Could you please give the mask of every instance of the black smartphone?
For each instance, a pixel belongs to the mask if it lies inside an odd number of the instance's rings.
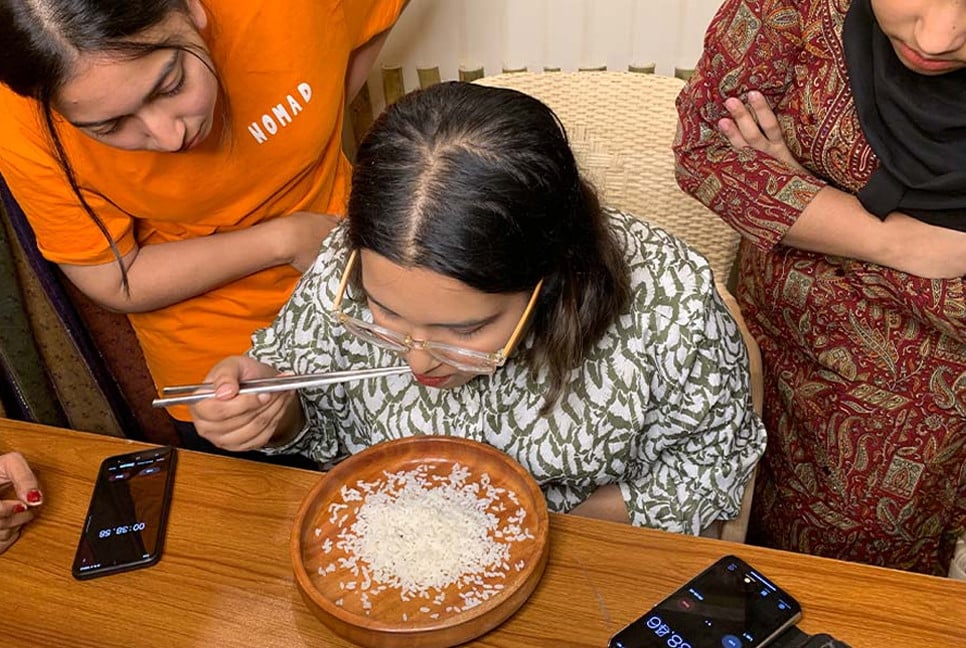
[[[801,607],[797,601],[760,572],[736,556],[728,555],[717,561],[638,619],[613,636],[609,648],[759,648],[767,645],[801,618]]]
[[[78,579],[87,579],[153,565],[160,559],[171,496],[176,462],[176,453],[173,447],[160,447],[109,457],[101,463],[72,568],[73,576]]]

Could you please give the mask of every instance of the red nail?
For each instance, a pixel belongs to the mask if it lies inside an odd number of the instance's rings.
[[[34,489],[29,491],[26,496],[28,503],[37,503],[41,501],[42,496],[39,490]]]
[[[26,511],[28,509],[23,504],[19,503],[14,506],[13,513],[16,514],[22,513]]]

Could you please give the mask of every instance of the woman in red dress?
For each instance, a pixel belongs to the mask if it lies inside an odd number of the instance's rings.
[[[711,24],[698,68],[677,101],[683,129],[675,146],[679,184],[742,233],[737,292],[744,314],[762,349],[766,374],[765,420],[770,443],[759,469],[751,540],[776,547],[934,574],[946,574],[956,539],[966,531],[966,179],[966,2],[941,0],[726,0]]]

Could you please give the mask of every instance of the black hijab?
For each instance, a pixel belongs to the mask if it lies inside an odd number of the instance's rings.
[[[868,211],[883,219],[890,211],[900,211],[930,224],[966,231],[966,69],[935,76],[920,75],[908,69],[898,58],[888,38],[879,27],[872,12],[870,0],[854,0],[845,19],[843,36],[849,80],[859,120],[865,136],[881,164],[858,194],[859,200]]]

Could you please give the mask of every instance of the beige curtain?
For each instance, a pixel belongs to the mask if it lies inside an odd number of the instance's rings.
[[[376,113],[384,106],[383,67],[398,68],[404,91],[420,87],[420,70],[437,69],[442,80],[460,78],[460,70],[482,70],[487,76],[506,70],[528,69],[532,72],[548,68],[570,71],[598,68],[613,70],[652,66],[658,74],[674,75],[676,70],[693,68],[701,51],[703,34],[721,0],[412,0],[387,42],[369,80],[369,100]]]

